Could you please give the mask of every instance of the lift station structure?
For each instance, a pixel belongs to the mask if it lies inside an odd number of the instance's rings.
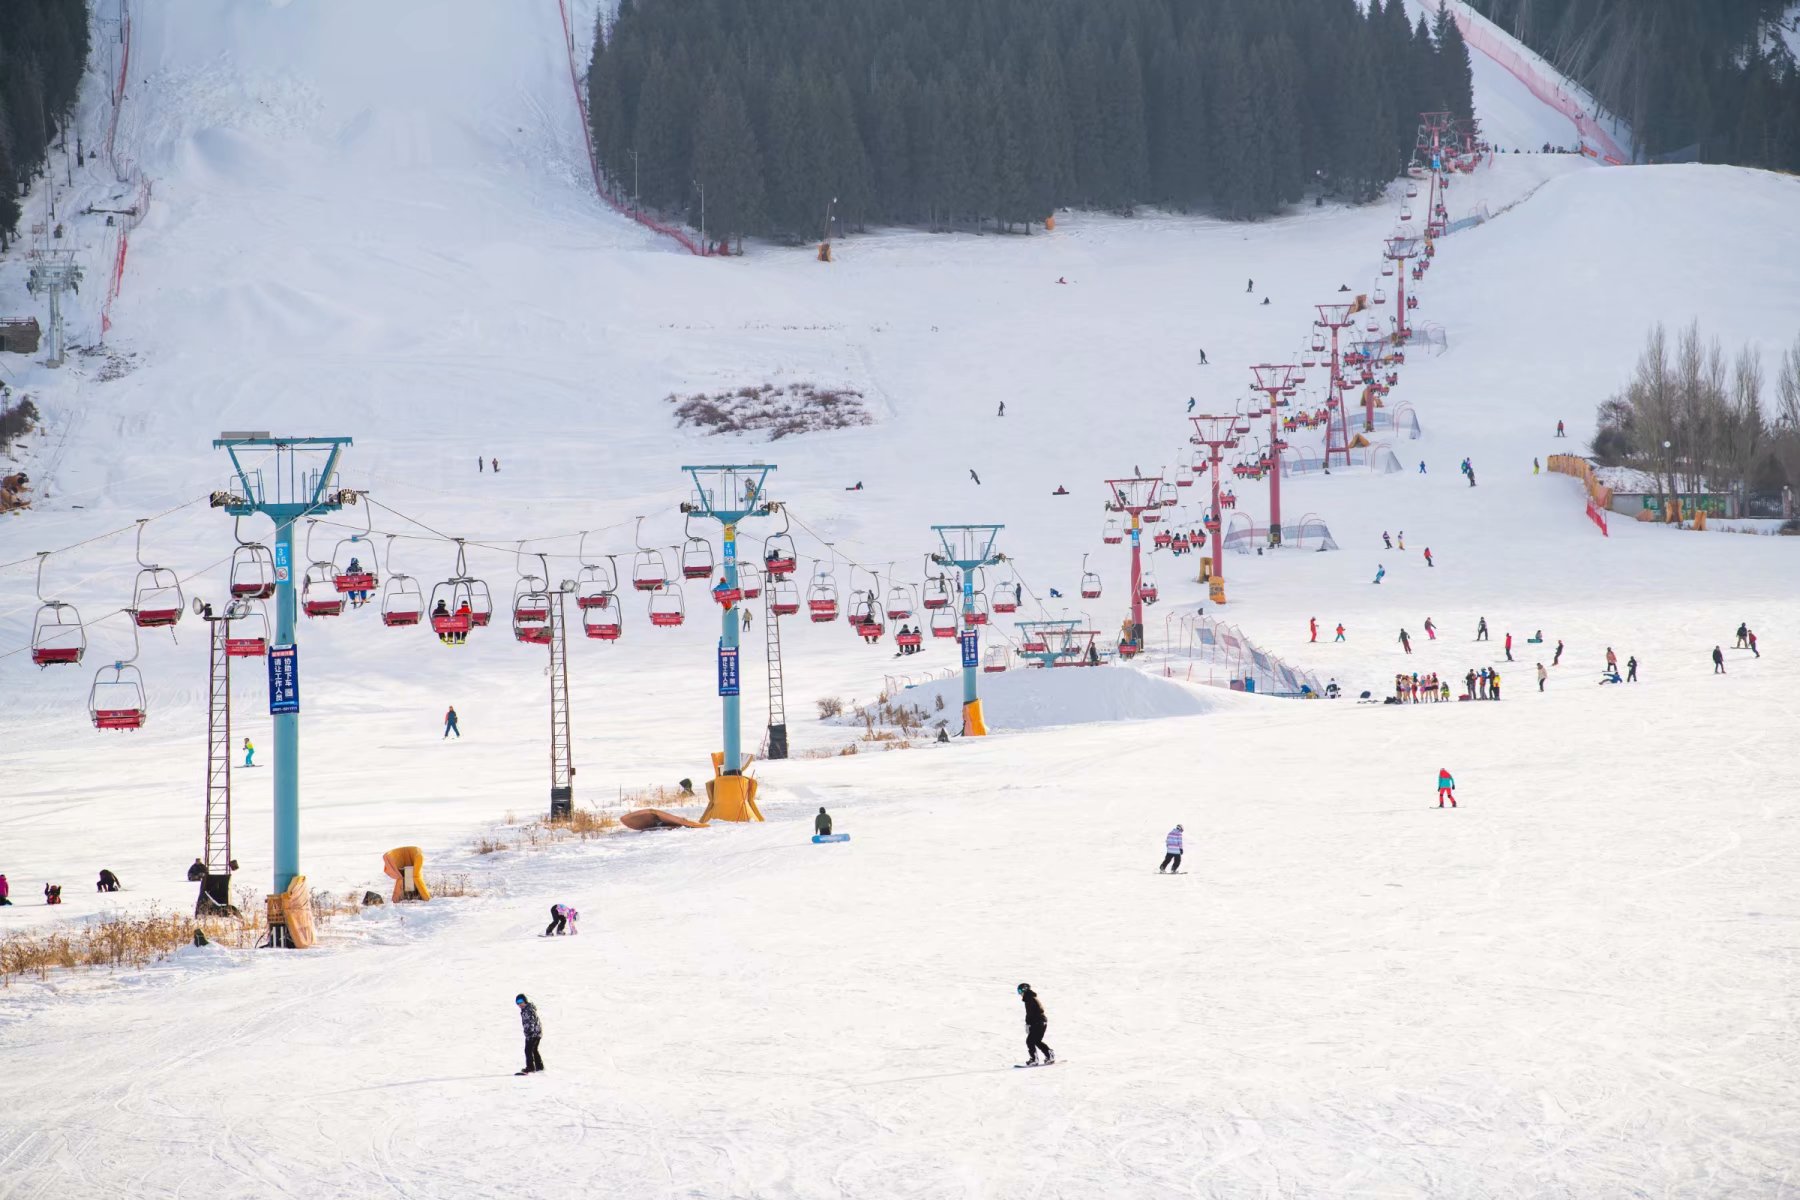
[[[1130,515],[1129,535],[1131,551],[1130,598],[1130,620],[1129,637],[1120,638],[1118,652],[1122,658],[1133,658],[1145,646],[1144,637],[1141,534],[1143,513],[1162,508],[1159,492],[1164,481],[1160,476],[1152,477],[1134,476],[1105,480],[1113,496],[1106,506],[1109,511]]]
[[[932,525],[942,544],[942,553],[931,553],[930,560],[937,565],[956,568],[961,572],[962,614],[959,633],[963,679],[963,736],[986,736],[987,732],[978,692],[981,661],[974,581],[977,571],[1005,560],[993,548],[998,534],[1005,526],[997,524]]]

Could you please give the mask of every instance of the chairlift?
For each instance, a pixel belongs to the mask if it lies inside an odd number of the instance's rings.
[[[1020,647],[1021,652],[1029,654],[1040,654],[1047,653],[1046,634],[1040,629],[1022,630]]]
[[[845,606],[846,621],[855,627],[862,624],[865,614],[877,611],[876,592],[871,589],[853,589]]]
[[[932,612],[930,620],[930,631],[934,638],[953,638],[957,636],[958,630],[957,614],[949,608],[941,608]]]
[[[1373,303],[1377,305],[1384,305],[1387,301],[1387,297],[1384,288],[1378,283],[1373,292]]]
[[[345,604],[344,596],[336,591],[334,571],[329,561],[310,563],[303,576],[301,595],[301,607],[305,615],[310,618],[334,617],[342,614]]]
[[[769,612],[775,616],[789,616],[797,614],[800,608],[800,597],[797,584],[790,578],[776,576],[770,585],[771,595],[769,603]]]
[[[1103,543],[1109,545],[1117,545],[1122,543],[1124,539],[1124,532],[1121,520],[1116,517],[1108,517],[1104,523],[1102,539]]]
[[[886,606],[886,614],[889,619],[895,621],[906,621],[912,617],[912,593],[906,585],[893,584],[887,591]]]
[[[1379,333],[1380,326],[1372,311],[1365,324],[1365,330],[1370,333]]]
[[[351,535],[338,541],[333,551],[334,585],[340,593],[351,596],[354,603],[366,602],[368,593],[378,586],[377,572],[364,564],[357,547],[370,548],[372,533],[367,527],[364,533]]]
[[[147,705],[141,672],[130,661],[120,661],[100,669],[90,690],[89,709],[91,720],[97,730],[138,730],[147,722]]]
[[[923,607],[930,612],[948,607],[951,599],[950,589],[945,575],[939,574],[928,577],[924,585],[923,596]]]
[[[171,569],[157,565],[144,563],[141,552],[142,534],[148,519],[137,520],[137,560],[139,568],[135,581],[131,615],[137,628],[173,627],[179,622],[186,604],[177,574]]]
[[[862,597],[859,607],[857,602],[853,602],[851,608],[852,623],[858,635],[867,640],[879,639],[885,633],[885,626],[882,619],[882,610],[878,600],[878,591],[879,579],[875,580],[876,587],[858,594]]]
[[[991,647],[984,651],[982,669],[986,673],[999,673],[1007,670],[1009,663],[1009,651],[1003,646]]]
[[[836,586],[830,575],[824,572],[815,575],[807,593],[807,607],[812,623],[828,623],[835,620],[838,614],[838,600]]]
[[[683,594],[679,588],[666,585],[651,594],[649,601],[649,615],[652,626],[661,627],[673,627],[682,625],[685,618],[685,606]]]
[[[790,575],[797,569],[798,557],[793,537],[790,532],[791,522],[783,509],[784,529],[764,539],[764,569],[771,579],[780,580]]]
[[[576,578],[575,600],[578,608],[584,610],[605,606],[607,597],[617,591],[617,573],[616,558],[611,555],[604,556],[607,561],[604,565],[589,558],[585,552],[586,530],[581,535],[578,556],[582,564]]]
[[[1393,259],[1384,259],[1380,271],[1381,276],[1385,278],[1393,277],[1396,273]]]
[[[79,665],[87,646],[84,627],[75,606],[59,600],[46,600],[42,594],[43,567],[51,552],[39,551],[36,593],[40,606],[34,618],[31,645],[31,661],[40,668],[52,665]]]
[[[1147,509],[1140,514],[1140,519],[1143,524],[1154,524],[1159,522],[1163,519],[1160,510],[1160,505]]]
[[[685,579],[706,579],[711,577],[715,569],[715,560],[711,544],[708,540],[690,533],[686,538],[680,552],[682,574]]]
[[[245,543],[240,538],[232,556],[229,574],[229,594],[233,599],[256,600],[268,599],[275,594],[277,583],[273,557],[268,547],[259,543]],[[234,537],[237,524],[242,523],[240,518],[234,525]]]
[[[992,599],[992,611],[997,614],[1010,614],[1016,612],[1022,603],[1022,583],[1015,578],[1001,583],[997,586]]]
[[[923,643],[923,634],[916,629],[908,629],[904,631],[896,633],[896,645],[902,649],[915,649],[921,647]]]
[[[533,590],[515,596],[513,611],[513,631],[517,641],[530,644],[547,644],[552,640],[553,628],[550,618],[550,598],[547,591]]]
[[[1405,187],[1405,196],[1409,199],[1418,197],[1418,189],[1417,185],[1409,180]]]
[[[752,560],[739,560],[736,567],[739,587],[743,599],[752,600],[760,598],[763,586],[763,572]]]
[[[1102,594],[1102,584],[1100,576],[1096,573],[1086,569],[1086,555],[1083,555],[1083,570],[1080,586],[1080,595],[1085,599],[1099,599]]]
[[[988,625],[990,621],[991,607],[989,598],[985,591],[978,590],[971,594],[971,605],[963,614],[967,624],[971,626],[983,626]]]
[[[656,549],[643,547],[641,543],[641,526],[644,518],[638,517],[637,549],[633,559],[632,582],[635,589],[644,592],[660,591],[668,580],[668,572],[660,551]]]
[[[263,606],[257,602],[246,600],[233,600],[227,610],[228,626],[225,642],[225,654],[229,657],[265,657],[270,643],[270,628]]]
[[[411,576],[393,571],[392,563],[393,543],[396,535],[389,534],[385,578],[379,603],[382,624],[387,627],[410,627],[421,623],[425,610],[425,599],[420,586]]]
[[[1413,218],[1412,211],[1410,205],[1404,205],[1400,211],[1399,218],[1402,223],[1411,222]]]
[[[1154,571],[1151,567],[1145,566],[1142,570],[1139,583],[1139,597],[1142,603],[1153,606],[1158,600],[1158,586]]]
[[[622,633],[622,609],[616,594],[608,592],[597,597],[598,602],[581,607],[583,629],[587,638],[611,642],[619,640]]]
[[[431,597],[430,622],[433,631],[445,645],[459,645],[464,641],[471,628],[486,621],[476,622],[476,605],[478,600],[486,601],[488,611],[491,615],[491,604],[485,583],[468,576],[466,561],[466,548],[462,539],[458,538],[456,564],[451,577],[435,586]]]

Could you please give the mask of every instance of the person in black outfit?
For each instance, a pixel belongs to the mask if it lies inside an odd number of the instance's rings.
[[[205,863],[197,856],[187,872],[187,878],[189,882],[198,882],[204,879],[208,873]]]
[[[542,1025],[535,1007],[523,993],[516,995],[515,1002],[520,1012],[525,1040],[525,1068],[515,1074],[522,1075],[544,1071],[545,1067],[538,1049],[542,1036]]]
[[[821,806],[814,822],[816,834],[820,836],[828,836],[832,834],[833,822],[825,807]]]
[[[108,869],[102,869],[99,873],[96,888],[97,892],[118,892],[122,886],[116,875]]]
[[[1047,1017],[1037,996],[1028,983],[1020,983],[1016,988],[1024,1004],[1027,1033],[1026,1043],[1030,1064],[1038,1063],[1038,1052],[1042,1050],[1045,1066],[1055,1062],[1053,1052],[1042,1040],[1047,1028]]]

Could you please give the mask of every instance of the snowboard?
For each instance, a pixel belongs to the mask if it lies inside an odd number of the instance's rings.
[[[850,841],[850,835],[838,833],[827,835],[814,835],[810,840],[815,844],[845,842]]]
[[[1065,1060],[1056,1060],[1046,1063],[1036,1063],[1014,1064],[1014,1069],[1029,1069],[1043,1067],[1053,1066]]]

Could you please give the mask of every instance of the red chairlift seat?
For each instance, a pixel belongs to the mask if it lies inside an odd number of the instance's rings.
[[[98,671],[89,695],[89,717],[97,730],[134,730],[142,728],[147,720],[147,710],[141,674],[135,666],[120,661]],[[105,678],[108,672],[112,672],[112,679]]]
[[[886,602],[886,614],[889,620],[896,621],[910,620],[912,614],[910,594],[903,586],[895,585],[889,589]]]
[[[787,616],[796,615],[800,608],[800,600],[797,585],[790,580],[782,577],[777,577],[774,582],[769,605],[770,612],[777,616]]]
[[[1130,659],[1136,656],[1141,648],[1138,644],[1131,642],[1120,642],[1117,647],[1118,656],[1122,659]]]
[[[632,576],[633,587],[640,592],[655,592],[662,589],[668,578],[667,571],[659,551],[653,550],[641,550],[634,557]]]
[[[834,621],[838,614],[838,602],[834,591],[825,585],[816,584],[809,590],[807,604],[810,618],[813,623],[828,623]]]
[[[715,568],[713,552],[710,543],[703,538],[691,537],[686,541],[681,552],[682,575],[686,579],[705,579],[711,577]]]
[[[365,592],[374,590],[377,585],[378,577],[373,571],[361,570],[354,572],[345,571],[334,576],[334,585],[340,593]]]
[[[923,635],[916,631],[910,631],[903,633],[897,633],[896,638],[896,645],[903,648],[916,648],[923,645]]]
[[[1007,650],[1003,647],[993,647],[984,652],[982,670],[986,673],[997,673],[1004,672],[1008,666]]]
[[[762,590],[762,574],[752,562],[740,561],[737,568],[739,588],[743,600],[753,600],[760,597]]]
[[[1021,585],[1016,583],[1001,584],[992,601],[992,611],[997,614],[1010,614],[1016,612],[1020,606],[1022,591]]]
[[[178,623],[185,607],[179,580],[174,571],[166,568],[152,566],[141,569],[138,574],[131,613],[135,624],[140,628],[172,627]]]
[[[301,601],[302,612],[309,618],[335,617],[342,614],[345,603],[343,594],[335,589],[334,577],[330,562],[317,562],[308,566],[303,579]]]
[[[267,547],[254,543],[241,545],[234,551],[230,569],[229,594],[236,599],[267,599],[273,596],[277,587],[272,555]]]
[[[772,578],[780,579],[792,574],[797,569],[798,557],[792,537],[786,533],[779,533],[768,536],[764,542],[764,568]]]
[[[590,606],[583,611],[582,619],[584,632],[588,638],[605,641],[617,641],[622,635],[621,609],[614,596],[601,596],[602,604]]]
[[[1158,531],[1153,537],[1153,544],[1157,549],[1167,548],[1173,543],[1173,535],[1166,531]]]
[[[1088,572],[1083,575],[1080,586],[1080,595],[1085,599],[1099,599],[1102,594],[1102,583],[1097,573]]]
[[[1141,521],[1146,524],[1153,524],[1161,521],[1162,517],[1160,512],[1156,507],[1145,511],[1141,515]]]
[[[44,603],[34,619],[31,647],[31,661],[40,668],[50,665],[79,665],[86,650],[85,632],[76,609],[67,603],[53,600]]]
[[[1027,634],[1021,642],[1021,652],[1036,654],[1047,653],[1047,646],[1043,635],[1031,635]]]
[[[268,642],[266,636],[245,636],[226,638],[225,652],[228,657],[265,657],[267,652]]]
[[[923,607],[927,610],[936,611],[947,607],[950,602],[950,595],[947,583],[941,575],[927,580],[923,600]]]
[[[957,620],[954,612],[946,608],[941,608],[933,612],[930,623],[930,632],[934,638],[953,638],[957,636]]]
[[[673,627],[682,625],[685,618],[685,607],[683,595],[679,589],[665,588],[651,595],[649,603],[649,614],[652,625],[659,627]]]

